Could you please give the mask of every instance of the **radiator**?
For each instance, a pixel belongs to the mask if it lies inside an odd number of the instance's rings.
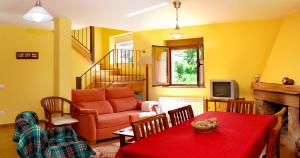
[[[185,97],[158,97],[158,99],[160,106],[160,111],[161,113],[166,112],[167,114],[167,111],[175,109],[183,106],[190,105],[192,106],[193,110],[195,116],[200,114],[203,113],[203,98],[199,98]]]

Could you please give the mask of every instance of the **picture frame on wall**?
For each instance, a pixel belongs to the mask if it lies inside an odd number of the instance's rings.
[[[39,57],[39,56],[38,52],[16,52],[16,59],[38,59]]]

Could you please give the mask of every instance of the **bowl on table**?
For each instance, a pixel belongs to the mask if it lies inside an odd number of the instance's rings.
[[[193,121],[191,124],[192,127],[198,132],[206,133],[214,131],[214,129],[216,129],[218,125],[218,119],[215,117],[211,118],[198,120]]]

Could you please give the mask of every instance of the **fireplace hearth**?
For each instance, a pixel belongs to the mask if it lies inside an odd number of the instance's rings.
[[[254,91],[254,95],[256,107],[256,114],[273,114],[279,110],[283,107],[287,107],[286,115],[284,121],[285,125],[282,132],[281,139],[281,144],[284,145],[291,150],[295,151],[295,143],[300,136],[300,121],[299,123],[300,117],[299,113],[300,99],[300,86],[288,85],[276,84],[272,83],[256,82],[252,82],[252,88]]]

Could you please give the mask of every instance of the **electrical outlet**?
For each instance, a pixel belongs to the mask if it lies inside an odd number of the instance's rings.
[[[4,84],[0,84],[0,89],[4,89],[5,87],[5,85]]]

